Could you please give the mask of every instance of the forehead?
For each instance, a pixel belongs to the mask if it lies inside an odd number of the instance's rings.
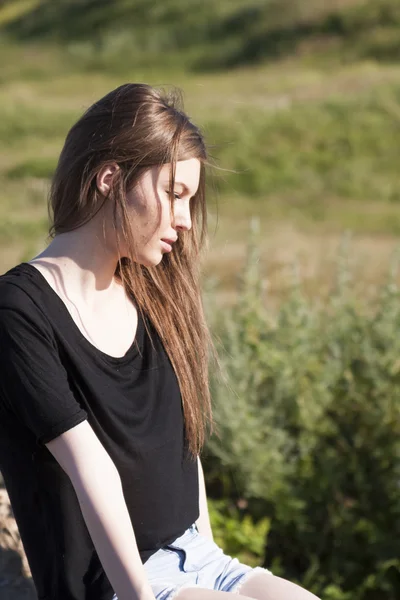
[[[181,182],[187,186],[193,193],[197,190],[199,183],[201,162],[196,158],[179,161],[176,162],[175,178],[176,182]],[[160,172],[160,176],[163,180],[168,182],[171,168],[171,164],[170,163],[163,165]]]

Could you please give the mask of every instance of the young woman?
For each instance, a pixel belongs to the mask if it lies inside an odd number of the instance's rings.
[[[199,456],[211,418],[207,370],[210,341],[203,313],[199,287],[199,254],[205,240],[205,171],[207,156],[202,135],[180,108],[179,95],[163,95],[145,84],[123,84],[90,107],[68,133],[50,189],[51,242],[38,256],[13,268],[0,277],[0,465],[40,600],[172,600],[217,600],[230,592],[260,600],[311,599],[315,596],[261,568],[252,569],[225,555],[213,541],[207,509],[204,479]]]

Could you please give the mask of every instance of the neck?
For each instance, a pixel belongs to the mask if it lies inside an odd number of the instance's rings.
[[[107,246],[101,231],[92,221],[75,230],[56,235],[46,249],[32,260],[36,263],[45,265],[53,272],[53,276],[58,279],[68,290],[68,295],[79,297],[89,306],[102,299],[106,299],[109,295],[121,289],[120,283],[116,281],[114,276],[118,261],[114,251]]]

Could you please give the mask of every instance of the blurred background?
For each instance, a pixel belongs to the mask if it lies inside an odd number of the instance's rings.
[[[50,179],[69,128],[94,101],[124,82],[143,82],[166,87],[177,85],[183,90],[186,111],[203,130],[216,167],[210,175],[209,192],[210,247],[204,262],[204,300],[221,359],[222,377],[213,367],[211,384],[220,433],[207,444],[204,460],[215,539],[231,554],[253,565],[264,564],[277,574],[300,583],[325,600],[398,600],[400,594],[400,304],[398,269],[400,221],[400,0],[177,0],[0,0],[1,77],[0,81],[0,273],[36,255],[46,246],[47,222],[46,197]],[[5,600],[35,599],[29,572],[4,488],[0,490],[0,597]]]

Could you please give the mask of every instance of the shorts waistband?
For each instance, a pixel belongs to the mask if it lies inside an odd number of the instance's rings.
[[[176,545],[180,545],[182,541],[184,541],[192,538],[198,533],[198,529],[196,523],[194,523],[180,536],[177,538],[167,546],[173,547]]]

